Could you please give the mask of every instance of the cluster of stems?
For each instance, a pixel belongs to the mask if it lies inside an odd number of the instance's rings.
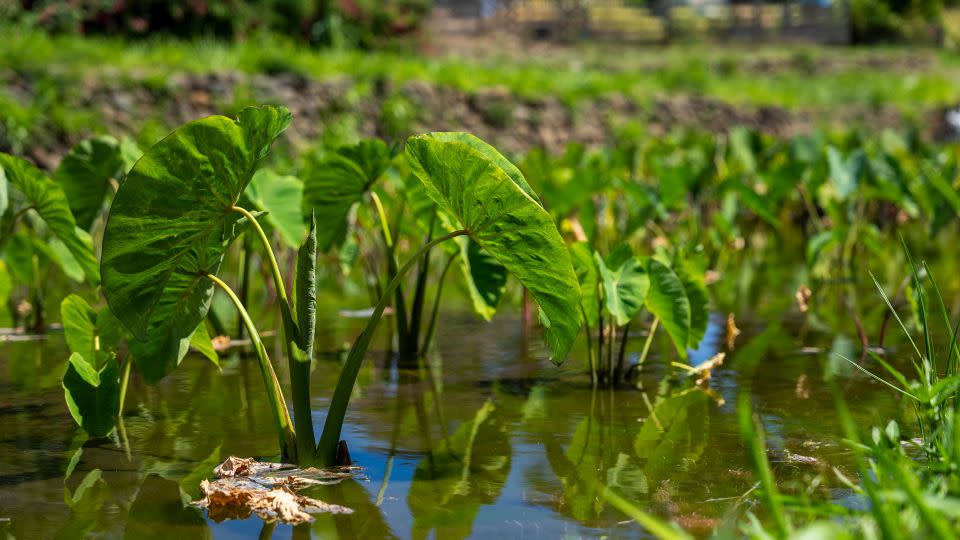
[[[214,284],[226,293],[237,309],[246,331],[250,336],[259,364],[278,436],[281,459],[302,465],[331,466],[338,464],[337,453],[347,406],[363,360],[379,321],[404,278],[418,262],[425,260],[433,247],[449,239],[466,234],[465,230],[456,231],[431,240],[421,248],[401,267],[393,273],[364,329],[354,343],[342,368],[319,440],[315,437],[310,399],[310,378],[312,359],[305,354],[298,343],[299,332],[292,305],[286,292],[283,279],[269,240],[254,216],[243,208],[235,206],[233,210],[242,214],[248,219],[263,246],[275,284],[283,322],[283,333],[290,377],[292,419],[281,385],[258,332],[243,303],[229,285],[214,275],[207,276]],[[389,230],[384,237],[389,238]],[[421,268],[428,266],[421,263]]]

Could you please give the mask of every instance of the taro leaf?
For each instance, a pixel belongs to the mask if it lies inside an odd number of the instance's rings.
[[[675,272],[682,282],[690,307],[691,321],[687,344],[687,348],[696,348],[705,335],[708,324],[709,314],[709,301],[705,285],[702,276],[694,273],[692,266],[689,262],[681,261],[675,265]]]
[[[306,360],[312,359],[313,346],[315,337],[316,317],[316,269],[317,247],[317,231],[315,215],[312,211],[311,215],[309,232],[298,252],[297,263],[295,305],[298,325],[300,332],[298,345],[306,354]]]
[[[193,333],[190,338],[189,343],[195,350],[219,368],[219,356],[214,347],[205,323],[201,322]]]
[[[413,516],[413,538],[426,538],[432,530],[436,530],[436,537],[449,538],[465,538],[471,535],[473,523],[482,506],[494,503],[499,497],[511,470],[511,453],[509,436],[497,410],[491,401],[487,401],[475,414],[473,419],[460,425],[450,437],[442,441],[430,455],[417,465],[408,494],[408,505]]]
[[[649,276],[650,286],[645,302],[647,309],[659,318],[682,358],[686,357],[687,345],[691,331],[691,307],[681,280],[672,269],[656,259],[650,258],[647,264],[647,272]]]
[[[858,149],[845,159],[839,151],[833,146],[827,146],[827,154],[830,177],[834,185],[840,200],[845,200],[856,191],[859,178],[864,167],[866,156],[862,149]]]
[[[581,304],[587,320],[583,322],[588,325],[595,324],[599,316],[599,275],[596,260],[587,242],[578,242],[569,246],[571,260],[583,293]]]
[[[50,258],[56,263],[67,277],[76,282],[83,282],[85,277],[82,269],[79,264],[63,243],[58,239],[54,237],[49,240],[46,244],[49,249]],[[85,231],[78,229],[78,234],[83,232],[82,236],[89,237]]]
[[[506,287],[507,271],[497,260],[482,249],[477,242],[468,237],[458,237],[456,241],[460,249],[459,261],[475,312],[486,320],[490,320],[494,314],[500,299]]]
[[[303,184],[297,177],[280,175],[268,169],[261,169],[256,172],[247,188],[246,193],[252,203],[260,210],[266,211],[265,219],[267,223],[279,232],[282,240],[287,247],[296,248],[306,232],[306,229],[301,212]]]
[[[83,141],[71,148],[54,174],[54,180],[63,188],[78,226],[83,229],[88,230],[100,212],[110,188],[110,180],[117,176],[123,165],[119,142],[111,136],[102,136]]]
[[[507,271],[496,259],[481,249],[474,240],[460,236],[455,243],[441,245],[448,253],[455,254],[459,252],[459,267],[476,313],[486,320],[490,320],[495,312],[506,286]],[[416,176],[411,174],[405,178],[404,194],[409,211],[424,234],[433,233],[430,229],[437,207],[427,194],[423,185]]]
[[[650,279],[647,275],[642,262],[639,258],[632,256],[621,262],[619,266],[612,270],[608,268],[606,262],[595,252],[595,259],[603,287],[606,310],[614,316],[617,326],[623,326],[630,322],[637,312],[641,309],[650,286]]]
[[[61,240],[79,264],[91,285],[96,286],[100,280],[97,264],[89,237],[79,232],[65,194],[62,188],[43,174],[40,170],[23,160],[0,152],[0,185],[9,182],[9,186],[21,193],[27,205],[35,210],[44,221],[51,232]]]
[[[363,196],[388,167],[392,156],[389,148],[381,140],[366,140],[353,145],[341,147],[329,153],[314,167],[306,174],[303,192],[302,214],[306,215],[307,211],[314,210],[318,218],[318,247],[322,252],[338,246],[344,241],[348,227],[348,217],[351,208],[362,200]]]
[[[119,366],[113,355],[101,352],[97,353],[98,361],[103,360],[103,367],[98,370],[79,353],[75,352],[70,356],[68,367],[62,383],[68,408],[75,421],[92,437],[97,438],[105,436],[113,430],[116,418],[119,413],[120,383],[120,373]]]
[[[136,143],[137,142],[125,137],[120,140],[120,146],[119,150],[122,167],[122,173],[125,175],[132,169],[135,164],[142,156],[143,152]]]
[[[129,173],[115,196],[104,233],[102,262],[104,295],[113,312],[134,335],[138,343],[131,345],[138,365],[148,381],[164,374],[178,362],[187,346],[186,342],[208,313],[215,286],[205,275],[218,273],[226,248],[239,233],[237,226],[247,221],[232,210],[272,143],[290,123],[290,113],[282,107],[244,108],[236,121],[220,116],[213,116],[185,124],[148,150]]]
[[[463,229],[487,253],[499,262],[525,286],[539,304],[542,322],[546,328],[546,340],[553,353],[552,359],[558,363],[563,361],[579,330],[580,288],[566,247],[551,217],[541,206],[517,169],[493,148],[468,133],[432,133],[408,138],[406,151],[412,172],[421,180],[429,197],[438,204],[445,227],[449,230]]]
[[[122,326],[108,309],[95,310],[80,296],[73,294],[64,299],[61,303],[61,320],[64,330],[64,335],[71,352],[80,353],[85,358],[96,358],[96,351],[115,351],[119,345],[122,335]]]

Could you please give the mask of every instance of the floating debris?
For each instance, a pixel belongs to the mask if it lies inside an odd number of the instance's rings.
[[[327,469],[298,469],[292,465],[257,461],[252,458],[240,458],[231,456],[213,470],[218,479],[212,481],[204,480],[200,485],[201,500],[193,502],[195,506],[207,509],[211,519],[218,521],[229,519],[245,519],[254,514],[267,522],[278,521],[285,523],[295,524],[313,521],[312,513],[353,513],[350,508],[325,502],[298,494],[294,490],[317,485],[337,483],[345,479],[357,476],[360,467],[338,467]]]
[[[798,399],[805,400],[810,398],[810,388],[807,376],[806,374],[801,374],[798,378],[796,382],[795,389],[795,394]]]
[[[732,351],[735,347],[736,338],[741,334],[740,329],[736,326],[734,313],[730,312],[728,315],[726,323],[726,345],[728,350]]]
[[[820,465],[822,464],[820,460],[814,457],[797,454],[793,453],[788,450],[785,450],[784,455],[785,461],[789,463],[795,463],[813,465]]]
[[[806,313],[809,308],[809,303],[812,296],[812,291],[805,285],[801,285],[796,292],[795,295],[799,309],[801,313]]]

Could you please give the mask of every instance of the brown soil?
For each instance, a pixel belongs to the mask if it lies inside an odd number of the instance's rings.
[[[358,97],[352,79],[316,80],[293,74],[249,75],[240,73],[176,74],[160,89],[143,81],[116,82],[102,78],[85,83],[75,92],[76,106],[97,112],[111,134],[135,134],[147,119],[157,119],[168,128],[210,114],[230,114],[238,96],[256,102],[279,103],[290,107],[294,120],[287,137],[295,147],[305,147],[346,116],[353,116],[360,136],[394,139],[418,132],[445,130],[469,131],[508,152],[523,152],[537,146],[557,153],[573,141],[599,146],[613,141],[620,127],[629,122],[641,123],[652,134],[661,134],[676,128],[693,128],[722,133],[740,124],[775,136],[788,136],[806,132],[823,123],[845,127],[860,125],[870,129],[903,128],[904,120],[896,107],[854,107],[826,114],[768,106],[740,106],[703,96],[665,96],[643,105],[617,93],[579,102],[573,108],[552,97],[522,98],[503,87],[494,87],[471,93],[414,80],[397,85],[381,81],[372,91]],[[31,149],[30,154],[40,165],[51,169],[71,145],[90,133],[57,136],[54,143]],[[400,99],[413,113],[400,127],[384,115],[384,103]],[[27,101],[31,93],[31,82],[9,76],[0,78],[10,93]],[[943,137],[942,110],[928,112],[929,138]]]

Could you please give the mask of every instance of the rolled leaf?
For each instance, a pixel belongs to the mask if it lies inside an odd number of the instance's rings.
[[[185,124],[148,150],[128,174],[114,198],[104,234],[102,260],[103,292],[111,309],[140,343],[131,347],[142,372],[161,376],[182,357],[190,337],[206,315],[213,295],[214,284],[205,276],[218,273],[226,249],[239,233],[238,227],[246,221],[232,209],[274,141],[289,124],[291,115],[285,108],[260,107],[241,110],[237,121],[216,115]],[[157,362],[156,369],[150,369],[147,364]]]
[[[89,237],[79,232],[64,191],[58,184],[48,178],[38,169],[24,160],[4,153],[0,153],[0,184],[10,184],[4,188],[17,190],[23,197],[24,203],[35,210],[55,236],[60,239],[79,264],[91,285],[99,285],[100,279],[97,263]]]
[[[471,135],[456,133],[431,133],[410,138],[407,143],[406,152],[412,171],[422,182],[429,197],[438,204],[445,227],[449,230],[464,230],[480,247],[520,280],[540,306],[546,341],[553,353],[552,359],[558,363],[563,361],[579,330],[580,288],[566,247],[551,217],[542,207],[518,170],[490,146]]]
[[[305,357],[311,360],[315,335],[316,317],[316,268],[317,246],[317,231],[315,215],[312,211],[309,231],[305,240],[298,252],[296,282],[296,312],[299,329],[299,346],[306,353]]]

